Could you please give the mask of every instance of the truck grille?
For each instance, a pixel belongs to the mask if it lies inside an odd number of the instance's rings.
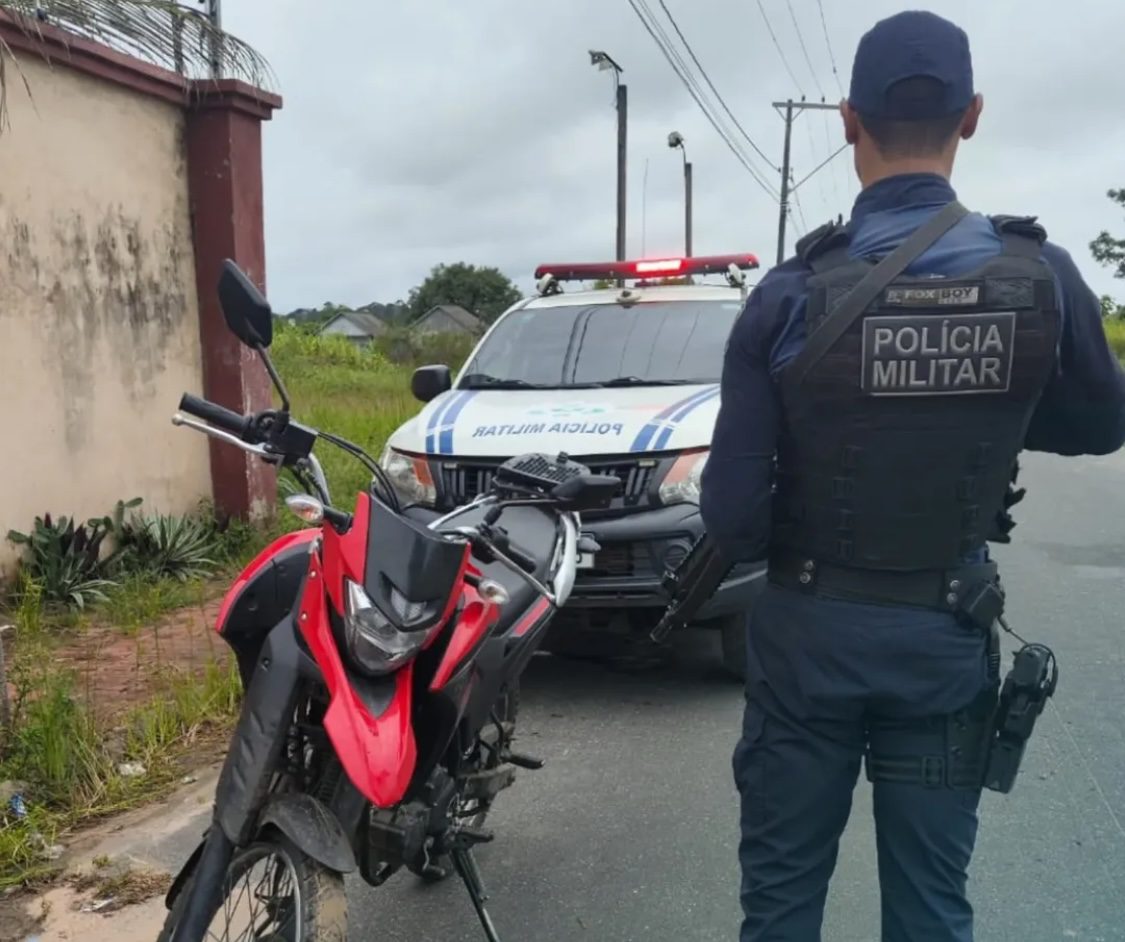
[[[580,570],[578,578],[580,582],[611,578],[656,578],[657,574],[649,542],[605,542],[594,557],[594,563],[591,569]]]
[[[484,463],[473,461],[454,461],[440,465],[441,500],[444,506],[451,508],[467,503],[486,491],[490,485],[496,468],[502,462]],[[643,466],[636,460],[603,462],[575,458],[595,473],[616,476],[622,481],[623,488],[619,500],[628,507],[644,502],[656,471],[656,465]]]

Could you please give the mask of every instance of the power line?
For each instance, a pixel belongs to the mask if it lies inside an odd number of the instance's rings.
[[[706,95],[672,40],[648,5],[647,0],[639,0],[640,8],[647,16],[646,26],[651,25],[650,33],[664,52],[666,57],[670,55],[675,61],[668,59],[711,123],[734,152],[735,148],[729,129],[721,125],[718,117],[710,103],[705,101]],[[741,129],[701,66],[668,9],[661,4],[688,51],[722,105],[736,125]],[[761,185],[767,186],[763,174],[746,152],[739,147],[735,154]],[[743,135],[757,151],[757,146],[743,130]],[[779,170],[762,154],[770,169]],[[634,10],[641,14],[634,3]]]
[[[807,48],[805,41],[792,4],[792,0],[787,0],[787,4],[803,55],[818,91],[820,95],[821,101],[825,100],[825,95]]]
[[[800,218],[801,232],[802,236],[808,232],[809,228],[804,214],[799,195],[793,190],[793,202],[798,214]],[[792,218],[792,211],[789,212]]]
[[[817,0],[824,36],[829,56],[832,72],[841,98],[845,97],[841,80],[839,75],[826,21],[823,0]]]
[[[779,169],[752,139],[732,112],[708,75],[679,26],[664,0],[659,0],[660,5],[691,58],[718,101],[737,129],[750,145],[772,170],[780,173]]]
[[[817,147],[810,121],[806,120],[804,124],[806,128],[809,146],[810,165],[816,161]],[[817,185],[821,199],[827,210],[830,206],[829,200],[822,176],[817,177]]]
[[[805,97],[805,93],[801,85],[789,63],[774,31],[771,23],[761,0],[757,0],[757,4],[762,16],[770,36],[782,62],[795,86],[802,97]]]
[[[685,63],[671,44],[670,40],[643,0],[629,0],[630,5],[647,31],[705,116],[730,150],[760,187],[777,203],[778,196],[761,177],[748,158],[735,143],[727,130],[723,128],[710,107],[704,100],[705,96],[691,75]]]

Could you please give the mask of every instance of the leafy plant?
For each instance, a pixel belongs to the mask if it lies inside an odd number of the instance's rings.
[[[36,518],[32,530],[26,534],[13,530],[8,532],[8,539],[14,544],[25,547],[24,573],[26,578],[38,586],[44,600],[82,609],[90,602],[105,600],[105,590],[114,584],[103,575],[105,563],[102,558],[102,545],[110,531],[102,519],[76,525],[74,520],[65,516],[54,518],[48,513]]]
[[[216,567],[215,557],[219,549],[214,523],[202,517],[166,515],[144,515],[136,514],[121,528],[122,550],[121,567],[127,571],[174,578],[184,581],[208,576]]]

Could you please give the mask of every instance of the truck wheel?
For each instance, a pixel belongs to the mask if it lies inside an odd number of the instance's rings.
[[[723,669],[733,678],[743,683],[746,679],[747,637],[749,621],[749,614],[744,612],[731,615],[718,619],[713,624],[720,630]]]

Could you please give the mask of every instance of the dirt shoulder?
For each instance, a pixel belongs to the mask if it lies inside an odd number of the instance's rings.
[[[0,942],[66,942],[112,938],[116,942],[151,942],[158,934],[165,918],[163,898],[173,878],[201,838],[210,817],[218,766],[213,764],[200,770],[196,780],[176,790],[168,799],[101,822],[74,835],[64,859],[61,876],[48,887],[11,893],[0,902]]]

